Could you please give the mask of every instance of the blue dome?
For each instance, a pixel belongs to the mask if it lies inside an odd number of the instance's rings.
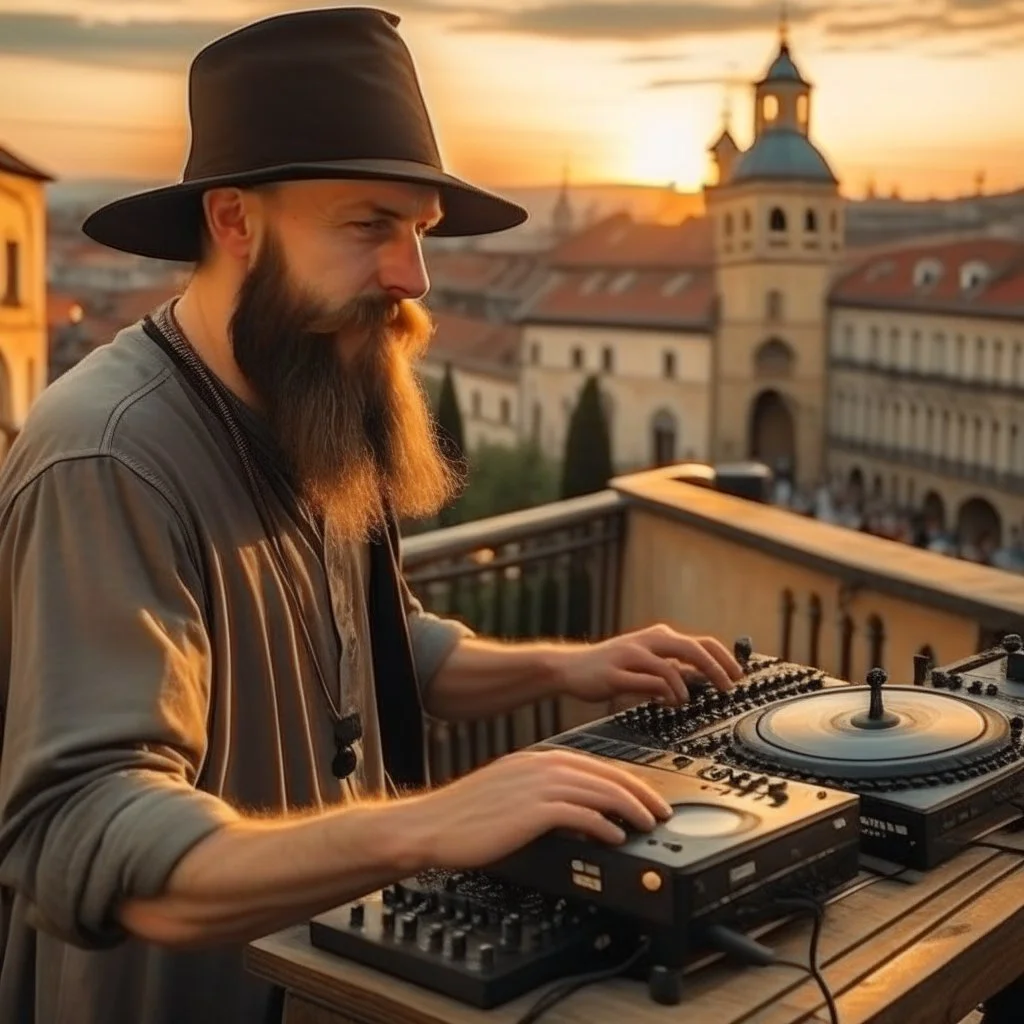
[[[774,128],[763,133],[739,159],[729,180],[729,184],[763,179],[804,181],[837,184],[837,179],[823,156],[801,132],[785,128]]]
[[[805,85],[809,84],[803,77],[793,61],[787,43],[782,43],[778,54],[759,84],[764,84],[770,82],[788,81]]]

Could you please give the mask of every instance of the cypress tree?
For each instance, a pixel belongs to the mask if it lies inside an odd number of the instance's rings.
[[[464,432],[461,413],[456,394],[451,365],[449,362],[445,367],[436,413],[436,425],[442,450],[448,461],[462,469],[466,466]],[[457,499],[449,505],[441,509],[438,515],[439,526],[456,525],[460,520],[460,501]]]
[[[436,410],[436,418],[446,456],[454,462],[460,463],[465,461],[465,447],[463,421],[456,394],[451,365],[449,362],[445,367]]]
[[[571,498],[603,490],[613,474],[608,426],[604,413],[597,378],[591,375],[585,382],[569,423],[563,467],[561,494],[562,498]]]

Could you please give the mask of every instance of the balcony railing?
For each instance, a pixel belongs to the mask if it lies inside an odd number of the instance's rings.
[[[429,611],[458,619],[487,637],[501,639],[558,638],[598,640],[618,631],[622,545],[625,502],[614,491],[596,494],[410,537],[403,544],[405,576],[414,592]],[[437,782],[455,777],[498,756],[523,747],[562,730],[562,715],[559,700],[549,699],[509,715],[487,720],[452,723],[431,721],[428,725],[428,746],[432,778]]]

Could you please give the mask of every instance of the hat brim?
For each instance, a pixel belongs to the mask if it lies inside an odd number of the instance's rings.
[[[81,227],[88,237],[106,246],[129,253],[169,261],[192,262],[199,260],[202,216],[201,195],[212,188],[304,180],[387,180],[429,185],[439,190],[444,218],[430,234],[445,237],[461,237],[497,233],[517,226],[528,220],[527,210],[515,203],[424,164],[397,160],[353,160],[327,163],[281,165],[252,172],[195,179],[121,198],[94,211]]]

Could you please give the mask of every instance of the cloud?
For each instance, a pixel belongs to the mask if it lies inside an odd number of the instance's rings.
[[[922,40],[948,40],[954,35],[966,51],[985,50],[1000,43],[1000,38],[986,38],[992,33],[1001,33],[1013,28],[1019,28],[1024,18],[1024,0],[944,0],[940,5],[915,3],[912,7],[901,9],[889,4],[861,4],[854,8],[847,8],[842,17],[826,19],[823,29],[832,49],[876,47],[881,43],[905,43]]]
[[[677,63],[689,60],[690,56],[684,53],[652,53],[642,54],[630,54],[622,58],[622,63],[631,64]]]
[[[664,41],[666,37],[686,35],[710,35],[774,29],[779,23],[779,5],[775,0],[741,3],[725,3],[712,0],[682,0],[662,3],[651,0],[551,0],[531,7],[512,7],[505,9],[479,8],[467,12],[465,19],[453,26],[456,31],[525,35],[575,41]],[[827,8],[804,4],[789,8],[789,21],[795,25],[810,20]]]
[[[730,84],[746,84],[747,80],[730,76],[708,77],[694,76],[690,77],[678,77],[655,79],[647,83],[645,88],[654,90],[661,89],[695,87],[717,87]]]
[[[0,55],[41,56],[75,63],[155,70],[183,70],[197,51],[210,41],[252,20],[293,7],[310,6],[299,0],[287,3],[270,0],[247,0],[244,13],[235,18],[204,19],[193,17],[160,20],[136,18],[103,19],[58,13],[0,10]],[[402,0],[393,7],[397,11],[416,9],[433,13],[442,9],[434,0]],[[189,0],[176,0],[179,7],[198,11],[199,6]],[[118,7],[122,12],[134,6],[134,0],[120,0]]]

